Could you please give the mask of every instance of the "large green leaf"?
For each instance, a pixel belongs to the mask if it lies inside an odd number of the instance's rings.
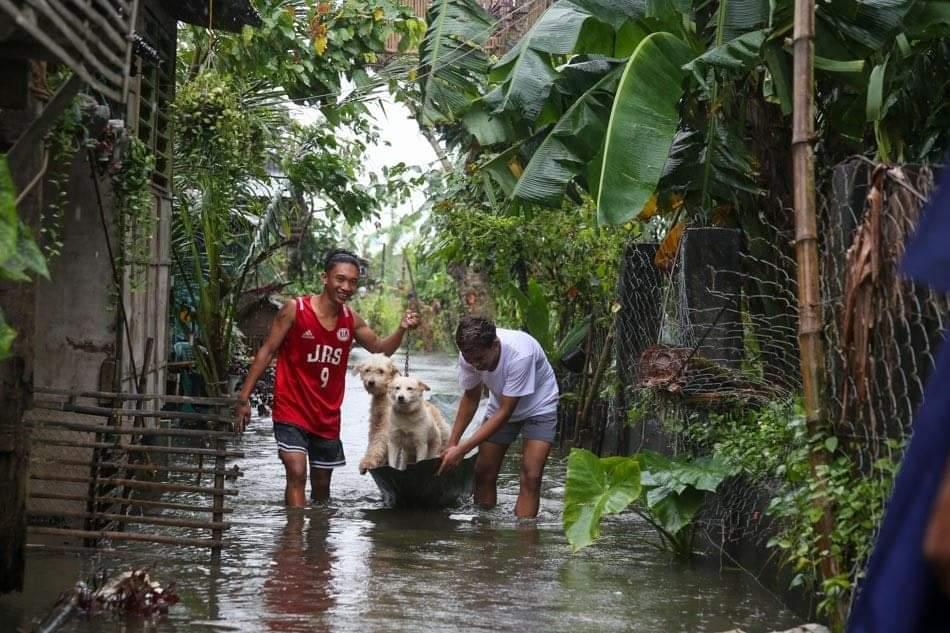
[[[0,310],[0,361],[2,361],[9,357],[13,341],[16,335],[16,331],[6,323],[2,310]]]
[[[770,0],[720,0],[719,11],[726,11],[721,22],[722,34],[722,41],[727,42],[735,39],[749,32],[768,25],[770,14]]]
[[[732,201],[738,191],[759,196],[763,191],[757,181],[758,175],[754,159],[746,141],[741,134],[730,125],[721,123],[715,127],[716,138],[712,146],[712,160],[708,193],[713,199],[721,201]],[[677,132],[660,180],[660,188],[664,191],[677,191],[681,192],[701,191],[708,150],[708,144],[701,131],[682,129]]]
[[[586,10],[567,0],[559,0],[547,10],[513,48],[492,69],[491,78],[501,83],[484,99],[496,112],[509,111],[518,113],[528,121],[533,123],[544,106],[553,83],[559,76],[553,65],[551,56],[587,53],[610,55],[613,51],[613,31],[610,26]]]
[[[852,43],[862,46],[870,52],[875,52],[884,48],[903,28],[904,17],[913,6],[917,0],[833,0],[827,3],[819,3],[816,8],[816,15],[818,19],[827,23],[839,36]]]
[[[492,30],[493,19],[475,0],[437,0],[431,4],[427,14],[428,27],[419,51],[420,67],[419,71],[422,100],[420,115],[422,124],[426,125],[455,120],[459,113],[465,109],[471,101],[479,96],[478,86],[487,69],[487,58],[483,48]]]
[[[640,496],[641,492],[639,461],[634,457],[623,457],[599,458],[589,451],[582,449],[572,449],[568,461],[564,503],[563,524],[567,538],[574,552],[591,544],[600,534],[600,523],[603,516],[621,512]]]
[[[702,85],[706,83],[706,73],[708,69],[719,69],[737,72],[750,70],[761,61],[761,50],[769,32],[765,29],[746,33],[729,41],[722,45],[711,49],[685,65],[684,69],[692,73]]]
[[[0,157],[0,279],[15,281],[29,281],[29,274],[34,273],[49,278],[46,261],[29,228],[18,218],[15,205],[15,190],[5,157]]]
[[[692,57],[691,48],[670,33],[654,33],[643,40],[626,65],[613,105],[607,130],[598,191],[598,219],[605,224],[621,224],[636,216],[655,191],[680,120],[678,104],[683,94],[683,83],[686,73],[682,68]]]
[[[652,452],[645,451],[638,454],[641,466],[641,480],[645,493],[646,509],[662,528],[671,535],[675,535],[688,524],[701,507],[707,492],[715,492],[723,481],[734,473],[734,469],[720,459],[713,457],[704,457],[693,459],[671,458]]]
[[[565,112],[533,154],[511,196],[516,198],[549,206],[555,207],[561,204],[567,186],[576,177],[580,175],[602,146],[613,97],[620,74],[620,68],[616,68],[582,94]]]
[[[16,194],[5,156],[0,156],[0,262],[4,261],[15,253],[16,247],[19,223],[15,205]]]
[[[474,136],[480,145],[489,146],[510,141],[515,136],[511,123],[502,115],[495,115],[488,112],[483,101],[476,101],[462,117],[462,122],[468,132]]]
[[[542,287],[536,280],[532,279],[528,282],[527,294],[523,292],[512,283],[509,287],[509,293],[514,297],[518,304],[527,330],[541,345],[545,351],[550,357],[553,349],[553,333],[551,328],[550,309]]]

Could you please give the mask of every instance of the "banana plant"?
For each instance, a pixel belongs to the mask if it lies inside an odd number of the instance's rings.
[[[479,87],[481,78],[486,72],[488,67],[487,56],[483,48],[492,30],[493,24],[492,18],[478,3],[467,0],[439,0],[432,3],[427,13],[428,27],[419,50],[419,80],[422,97],[418,110],[421,124],[427,126],[454,121],[462,110],[466,109],[470,102],[480,97]]]

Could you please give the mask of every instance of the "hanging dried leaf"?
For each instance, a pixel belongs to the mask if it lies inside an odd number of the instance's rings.
[[[859,405],[865,401],[867,395],[869,367],[869,342],[875,319],[873,301],[878,282],[881,265],[881,220],[883,201],[883,180],[887,169],[879,165],[872,177],[872,185],[867,198],[867,209],[862,223],[855,233],[854,239],[846,254],[845,291],[841,319],[841,347],[844,351],[844,379],[842,383],[842,421],[847,418],[850,390]]]

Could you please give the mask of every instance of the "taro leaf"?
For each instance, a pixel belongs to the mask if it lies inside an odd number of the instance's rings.
[[[655,190],[671,147],[680,119],[678,106],[683,94],[684,65],[694,56],[689,47],[675,36],[663,32],[651,34],[641,42],[627,64],[615,97],[607,129],[597,202],[599,221],[606,224],[621,224],[638,215]]]
[[[675,534],[688,524],[701,506],[707,492],[715,492],[724,479],[734,474],[735,470],[723,461],[715,457],[705,457],[689,460],[681,458],[671,459],[656,453],[644,451],[638,454],[642,470],[641,481],[646,493],[645,497],[647,510],[664,529],[671,534]]]
[[[669,494],[648,509],[655,521],[669,534],[675,535],[688,525],[702,506],[705,499],[705,492],[689,488],[678,494]]]
[[[603,515],[621,512],[641,495],[639,461],[634,457],[620,457],[600,458],[585,449],[572,449],[568,459],[563,522],[566,535],[574,553],[589,545],[600,535],[600,523]]]

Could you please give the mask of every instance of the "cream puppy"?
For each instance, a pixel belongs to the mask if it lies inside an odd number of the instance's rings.
[[[439,456],[446,447],[450,432],[448,425],[438,408],[423,398],[423,393],[430,388],[424,383],[414,378],[398,376],[389,383],[389,395],[391,403],[388,437],[388,462],[390,466],[399,470],[405,470],[408,464]]]
[[[353,373],[359,375],[365,389],[372,397],[370,404],[369,427],[367,450],[359,465],[359,472],[364,475],[367,470],[387,464],[387,448],[390,410],[390,401],[388,397],[389,384],[399,373],[390,357],[383,354],[373,354],[353,367]]]

